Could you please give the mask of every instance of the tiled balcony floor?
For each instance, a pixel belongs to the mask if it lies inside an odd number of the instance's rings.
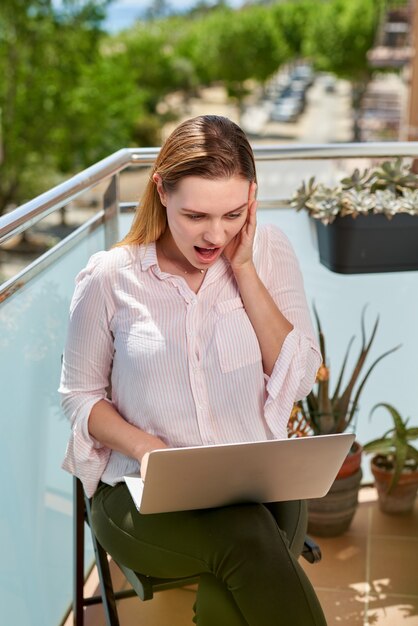
[[[317,592],[327,618],[329,626],[345,625],[350,626],[418,626],[418,499],[413,514],[404,516],[391,516],[381,513],[378,508],[374,489],[364,487],[360,492],[361,503],[349,530],[345,535],[335,538],[319,538],[323,557],[321,563],[311,566],[302,559],[302,564]]]
[[[418,626],[418,499],[413,514],[405,516],[388,516],[378,510],[374,488],[363,488],[360,492],[361,503],[349,531],[341,537],[318,539],[323,554],[321,563],[312,565],[301,559],[302,564],[317,592],[325,613],[329,626]],[[192,607],[195,597],[194,588],[161,592],[152,601],[142,602],[136,598],[119,601],[120,626],[192,626]],[[101,606],[87,609],[86,626],[102,626],[104,622]],[[115,572],[116,578],[120,581],[120,576]],[[95,584],[93,576],[90,586]]]

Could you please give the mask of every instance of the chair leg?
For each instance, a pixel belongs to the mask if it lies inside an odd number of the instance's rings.
[[[74,626],[84,626],[84,525],[85,521],[84,496],[82,485],[78,479],[74,476],[73,483],[73,544],[74,548],[73,557],[73,606]]]
[[[74,568],[73,593],[73,620],[74,626],[84,626],[84,607],[102,602],[105,615],[106,626],[119,626],[119,622],[108,560],[106,552],[97,541],[93,532],[91,533],[97,569],[99,577],[101,595],[88,598],[84,597],[84,542],[85,522],[91,523],[90,502],[85,496],[81,482],[74,476],[73,499],[74,506],[73,513]]]
[[[103,607],[105,614],[106,626],[119,626],[119,620],[117,611],[115,595],[111,578],[110,570],[106,552],[98,542],[93,532],[91,533],[97,569],[99,577]],[[85,497],[84,504],[87,516],[87,521],[91,529],[91,515],[90,502],[87,497]]]

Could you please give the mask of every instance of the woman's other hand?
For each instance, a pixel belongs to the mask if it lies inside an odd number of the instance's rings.
[[[140,464],[140,472],[142,479],[145,479],[146,471],[147,471],[148,461],[150,453],[154,450],[158,450],[163,449],[168,447],[162,440],[157,437],[150,435],[146,432],[146,437],[149,438],[149,441],[145,441],[145,445],[149,445],[148,451],[143,454],[139,460]]]

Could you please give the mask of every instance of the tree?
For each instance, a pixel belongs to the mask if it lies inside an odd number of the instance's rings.
[[[57,150],[56,159],[57,166],[60,172],[69,173],[79,170],[107,156],[122,147],[133,145],[137,120],[146,114],[147,106],[147,94],[138,88],[136,74],[133,69],[131,60],[126,51],[121,50],[110,53],[104,51],[90,64],[83,64],[77,81],[68,92],[66,104],[65,125],[57,124],[52,133]]]
[[[165,96],[170,93],[179,91],[187,95],[197,87],[197,75],[191,59],[184,55],[178,44],[188,26],[188,21],[184,17],[176,16],[150,22],[139,22],[131,29],[109,40],[109,46],[123,50],[127,58],[131,73],[134,77],[136,88],[141,94],[144,110],[141,119],[137,119],[134,136],[140,144],[144,141],[153,144],[161,139],[158,132],[164,121],[173,115],[160,113],[159,105]]]
[[[374,44],[377,30],[381,16],[382,6],[381,0],[327,0],[318,5],[318,17],[310,21],[307,28],[307,38],[304,48],[305,52],[314,59],[315,64],[318,69],[332,72],[341,77],[350,80],[352,85],[352,102],[354,113],[354,141],[359,139],[359,131],[357,120],[362,98],[372,74],[372,69],[368,66],[367,53]]]
[[[316,20],[321,19],[319,14],[321,7],[316,0],[292,0],[294,1],[280,2],[272,5],[270,8],[274,22],[281,32],[289,49],[290,54],[296,58],[304,55],[304,47],[307,29],[312,20]]]
[[[71,155],[63,156],[62,150],[68,147],[69,137],[74,131],[74,117],[71,111],[73,90],[77,88],[85,67],[96,59],[102,34],[100,28],[105,0],[63,0],[58,10],[51,0],[2,0],[0,7],[0,73],[4,78],[0,85],[0,98],[2,154],[0,166],[0,215],[9,206],[23,202],[55,182],[58,170],[70,166]]]
[[[226,9],[216,10],[192,24],[182,44],[184,54],[188,54],[192,61],[202,85],[220,81],[224,83],[230,96],[236,98],[240,107],[247,92],[245,82],[250,79],[263,82],[276,71],[283,62],[288,59],[289,54],[287,46],[279,30],[274,24],[271,11],[266,7],[252,6],[238,11]]]

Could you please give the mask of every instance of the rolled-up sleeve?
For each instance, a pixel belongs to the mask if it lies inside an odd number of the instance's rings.
[[[59,391],[63,410],[71,425],[71,434],[62,468],[79,477],[88,496],[92,495],[107,464],[111,450],[102,446],[89,434],[88,421],[92,407],[99,401],[106,398],[106,390],[108,386],[114,348],[110,324],[112,309],[102,265],[103,253],[98,253],[91,258],[87,266],[76,278],[76,286],[70,309],[70,315],[66,345],[64,353]]]
[[[274,436],[282,438],[287,437],[287,425],[294,403],[308,394],[312,389],[322,358],[313,329],[304,289],[303,281],[298,262],[292,247],[286,236],[278,229],[272,226],[265,230],[267,238],[263,246],[267,258],[265,268],[267,275],[265,279],[270,292],[281,312],[292,323],[293,328],[284,341],[270,377],[267,377],[266,388],[267,394],[264,411],[266,421]]]

